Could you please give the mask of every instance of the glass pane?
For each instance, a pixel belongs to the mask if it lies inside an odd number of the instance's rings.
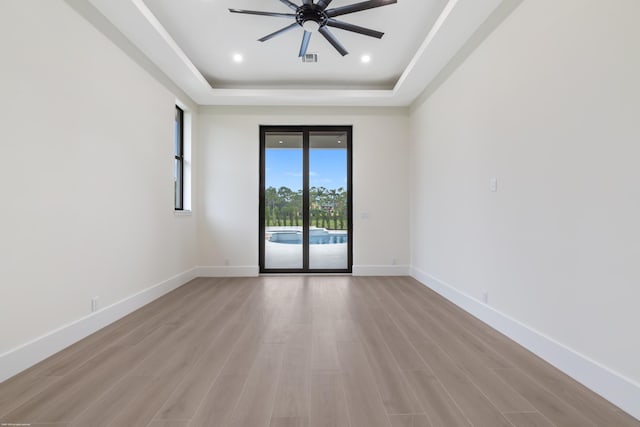
[[[301,132],[277,133],[267,131],[265,141],[265,247],[265,269],[303,269],[303,216],[302,212],[303,200],[302,196],[303,182],[303,137]]]
[[[177,156],[181,156],[180,141],[180,135],[181,129],[180,125],[178,121],[175,122],[174,133],[174,155]]]
[[[347,134],[343,132],[323,132],[311,132],[309,136],[310,147],[309,154],[309,194],[310,198],[309,207],[310,211],[309,264],[309,269],[348,269],[348,239],[347,202],[348,198],[347,187]]]
[[[174,126],[174,155],[181,157],[183,156],[182,147],[183,122],[184,113],[181,109],[176,106],[176,110]]]
[[[176,159],[174,161],[174,193],[175,197],[174,202],[174,207],[179,210],[183,208],[183,204],[181,176],[182,176],[182,162]]]

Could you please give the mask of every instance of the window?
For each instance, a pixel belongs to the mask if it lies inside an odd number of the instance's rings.
[[[184,129],[184,112],[180,107],[176,106],[175,116],[174,155],[174,209],[180,211],[184,210]]]

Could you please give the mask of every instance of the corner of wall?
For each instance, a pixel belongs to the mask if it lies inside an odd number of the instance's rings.
[[[524,0],[504,0],[475,32],[463,46],[418,96],[417,96],[409,107],[410,113],[412,113],[417,109],[445,82],[450,78],[453,74],[467,59],[501,24]]]
[[[197,277],[257,277],[259,274],[259,266],[200,266],[195,269]]]
[[[0,355],[0,383],[12,377],[47,358],[131,313],[196,278],[197,269],[194,268],[181,273],[107,307],[59,328],[5,353]]]
[[[352,270],[352,275],[355,276],[410,276],[410,266],[406,265],[353,265]]]
[[[522,323],[457,289],[453,286],[416,268],[411,267],[411,276],[426,287],[434,291],[467,312],[535,354],[596,393],[613,403],[636,418],[640,419],[640,385],[558,342],[527,325]]]

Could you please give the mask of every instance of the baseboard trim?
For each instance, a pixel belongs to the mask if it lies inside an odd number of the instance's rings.
[[[259,276],[259,266],[200,266],[195,269],[197,277],[254,277]],[[357,276],[408,276],[410,273],[410,267],[407,265],[354,265],[352,269],[352,275]]]
[[[111,305],[61,327],[5,353],[0,355],[0,383],[8,379],[93,333],[114,322],[195,278],[196,269],[190,269]]]
[[[196,268],[197,277],[257,277],[259,274],[259,266],[200,266]]]
[[[485,323],[512,339],[576,380],[614,404],[634,417],[640,420],[640,385],[603,365],[577,352],[547,336],[472,297],[449,284],[418,269],[411,267],[411,276],[427,287],[431,289]]]
[[[410,266],[406,265],[353,265],[352,270],[352,276],[407,276],[410,274]]]

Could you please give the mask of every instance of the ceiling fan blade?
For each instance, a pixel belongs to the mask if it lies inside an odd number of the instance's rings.
[[[279,0],[293,10],[297,11],[298,7],[297,5],[288,0]]]
[[[336,8],[325,11],[328,17],[334,17],[356,12],[388,5],[397,3],[397,0],[369,0],[363,2]]]
[[[322,26],[318,31],[325,37],[330,44],[332,44],[335,49],[343,56],[347,55],[349,53],[348,52],[337,39],[326,27],[327,26]]]
[[[310,40],[312,33],[307,31],[304,31],[302,42],[299,53],[299,57],[302,57],[306,55]]]
[[[230,7],[229,11],[233,13],[248,14],[265,16],[278,17],[295,18],[295,14],[290,14],[280,13],[270,12],[254,11],[250,10],[232,9]]]
[[[313,5],[313,0],[303,0],[303,4],[306,5]]]
[[[384,33],[355,25],[341,21],[333,19],[329,19],[326,24],[328,26],[345,30],[377,38],[379,39],[383,37]]]
[[[316,5],[321,10],[325,10],[329,5],[332,1],[333,0],[319,0]]]
[[[259,39],[258,40],[258,41],[263,42],[267,41],[281,34],[296,28],[300,27],[298,23],[294,21],[294,23],[290,25],[272,33]]]

